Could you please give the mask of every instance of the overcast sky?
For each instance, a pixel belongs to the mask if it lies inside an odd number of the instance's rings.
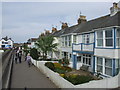
[[[87,20],[95,19],[95,18],[106,15],[110,13],[110,10],[109,10],[112,5],[112,2],[83,2],[85,3],[81,2],[3,2],[2,5],[2,37],[3,37],[7,36],[12,38],[15,42],[26,42],[27,40],[28,39],[34,37],[38,37],[42,31],[43,33],[45,29],[50,30],[51,30],[52,26],[56,27],[59,29],[61,28],[61,24],[60,21],[65,22],[67,22],[69,26],[71,26],[77,24],[77,20],[80,12],[87,17]]]

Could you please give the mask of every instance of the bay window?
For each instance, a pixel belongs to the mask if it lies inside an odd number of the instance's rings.
[[[99,72],[103,73],[103,58],[97,57],[97,72]]]
[[[105,33],[105,40],[106,46],[113,46],[113,30],[106,30]]]
[[[116,35],[116,44],[117,48],[120,48],[120,27],[118,30],[117,28]]]
[[[96,39],[96,43],[98,44],[95,44],[99,47],[113,47],[113,30],[111,29],[112,30],[107,30],[97,31],[97,32],[96,35],[97,33]]]
[[[108,75],[112,76],[112,59],[105,59],[105,74]]]
[[[115,67],[116,65],[115,70],[116,68],[115,72],[116,70],[115,74],[117,75],[120,71],[120,59],[116,59]]]
[[[103,46],[103,31],[98,31],[97,34],[97,46]]]

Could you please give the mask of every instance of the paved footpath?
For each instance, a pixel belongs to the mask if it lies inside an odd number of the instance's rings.
[[[29,88],[57,88],[54,83],[51,82],[53,81],[51,81],[42,73],[33,65],[30,67],[29,68],[26,61],[24,61],[24,58],[22,58],[22,62],[20,65],[19,63],[17,64],[14,63],[13,67],[12,78],[11,84],[11,88],[26,88],[24,87]]]

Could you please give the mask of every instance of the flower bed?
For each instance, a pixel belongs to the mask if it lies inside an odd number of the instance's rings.
[[[95,79],[91,76],[87,75],[79,75],[75,74],[69,75],[66,74],[72,71],[72,68],[71,68],[67,66],[63,66],[59,63],[46,62],[45,65],[46,66],[50,69],[54,71],[55,72],[59,73],[61,77],[62,77],[70,82],[75,85],[76,85],[88,82],[92,80],[93,80]]]

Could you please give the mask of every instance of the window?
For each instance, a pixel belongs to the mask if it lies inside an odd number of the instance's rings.
[[[97,46],[103,46],[103,31],[97,31]]]
[[[103,73],[103,58],[97,57],[97,72],[99,72]]]
[[[112,59],[105,59],[105,74],[112,76]]]
[[[85,34],[84,36],[83,34],[83,43],[90,43],[90,35],[89,34]]]
[[[67,46],[67,36],[65,36],[65,46]]]
[[[120,59],[116,59],[115,65],[116,63],[115,67],[116,65],[115,69],[116,68],[115,72],[116,70],[115,74],[117,75],[119,73],[120,69]]]
[[[110,30],[106,30],[105,33],[105,38],[106,46],[113,46],[113,33],[112,32],[114,31]]]
[[[97,46],[104,47],[113,47],[113,30],[112,29],[110,30],[97,31],[97,37],[96,38]]]
[[[91,65],[91,55],[87,54],[83,54],[83,63],[87,65]]]
[[[73,43],[76,43],[76,35],[73,35]]]
[[[118,30],[117,28],[116,37],[116,46],[120,48],[120,27]]]
[[[68,38],[68,46],[71,46],[71,35],[69,35]]]
[[[64,37],[62,37],[62,41],[60,42],[62,42],[62,46],[64,46]]]
[[[81,56],[77,56],[77,61],[80,62],[81,62]]]

